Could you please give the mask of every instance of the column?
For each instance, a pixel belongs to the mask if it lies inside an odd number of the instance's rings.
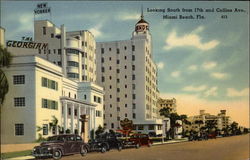
[[[66,133],[67,127],[67,117],[68,111],[67,104],[68,106],[67,102],[65,102],[63,108],[64,106],[64,128],[63,126],[64,133]]]
[[[81,132],[80,129],[81,131],[80,126],[80,117],[81,111],[81,107],[82,106],[78,105],[77,110],[77,126],[78,134]]]
[[[72,103],[71,110],[71,133],[74,134],[74,103]]]

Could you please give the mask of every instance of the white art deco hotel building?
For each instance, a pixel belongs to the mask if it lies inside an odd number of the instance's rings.
[[[157,67],[152,58],[152,44],[151,35],[149,29],[149,23],[144,20],[143,13],[140,20],[136,24],[130,40],[126,40],[107,42],[97,42],[97,72],[98,74],[97,81],[99,85],[103,86],[105,92],[104,125],[110,129],[121,129],[120,121],[126,118],[133,120],[134,128],[136,131],[143,133],[155,132],[157,134],[165,134],[163,125],[164,121],[162,119],[158,119],[157,112],[158,112],[157,107],[158,92],[157,83]]]
[[[25,44],[36,43],[41,43],[48,44],[47,49],[32,48],[25,47],[24,42],[16,41],[7,41],[6,46],[14,57],[10,68],[4,68],[9,84],[9,91],[7,95],[1,111],[1,143],[22,143],[33,142],[41,136],[46,137],[51,135],[58,134],[60,128],[64,133],[80,133],[81,128],[80,115],[89,115],[88,128],[89,132],[94,129],[95,131],[99,125],[103,127],[103,97],[104,93],[103,88],[96,84],[96,70],[95,41],[93,35],[88,31],[83,31],[66,32],[64,25],[59,28],[47,20],[41,20],[34,23],[34,42],[28,42]],[[60,127],[55,127],[51,126],[54,119],[55,116]],[[37,129],[42,127],[42,131]]]

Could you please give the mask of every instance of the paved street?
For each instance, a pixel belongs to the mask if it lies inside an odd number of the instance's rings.
[[[229,137],[223,138],[219,138],[206,141],[200,141],[179,143],[154,146],[150,148],[146,147],[143,147],[139,149],[125,149],[120,152],[113,150],[104,154],[98,153],[90,153],[85,157],[81,157],[80,155],[76,155],[64,157],[63,156],[62,160],[80,160],[84,159],[89,160],[145,160],[248,160],[250,156],[249,155],[249,133],[248,135]]]

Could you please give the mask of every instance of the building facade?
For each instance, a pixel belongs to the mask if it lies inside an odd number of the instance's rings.
[[[170,113],[175,113],[177,112],[176,107],[177,109],[177,103],[175,98],[169,99],[165,99],[159,98],[158,101],[158,108],[159,110],[163,108],[168,108],[170,109]]]
[[[158,119],[157,108],[157,101],[158,97],[157,84],[157,68],[152,58],[152,44],[151,35],[149,29],[149,23],[145,21],[143,15],[142,15],[140,20],[136,24],[130,40],[115,41],[109,42],[97,42],[96,53],[97,51],[97,83],[103,87],[105,91],[105,111],[104,120],[105,126],[109,129],[120,129],[120,120],[127,118],[133,121],[135,130],[139,132],[155,132],[158,134],[162,134],[162,126],[163,124],[162,119]]]
[[[71,32],[67,34],[63,25],[59,29],[52,23],[46,20],[42,21],[35,21],[35,34],[34,41],[30,42],[14,41],[7,41],[7,49],[11,52],[14,57],[11,66],[3,69],[10,84],[9,92],[2,108],[2,115],[1,119],[5,119],[1,123],[1,143],[24,143],[33,142],[41,137],[45,137],[60,133],[75,133],[80,134],[82,129],[81,122],[81,115],[89,115],[88,126],[88,131],[90,136],[91,130],[96,130],[99,126],[103,126],[103,97],[104,93],[103,88],[96,84],[96,74],[95,70],[96,66],[95,55],[95,43],[93,35],[88,31]],[[52,126],[52,121],[57,119],[57,126]],[[41,46],[46,44],[46,47],[42,48]]]

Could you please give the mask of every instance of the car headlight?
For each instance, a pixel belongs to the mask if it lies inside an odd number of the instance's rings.
[[[37,148],[33,148],[33,151],[37,150],[35,149]]]
[[[48,150],[52,150],[52,148],[50,147],[48,147]]]

